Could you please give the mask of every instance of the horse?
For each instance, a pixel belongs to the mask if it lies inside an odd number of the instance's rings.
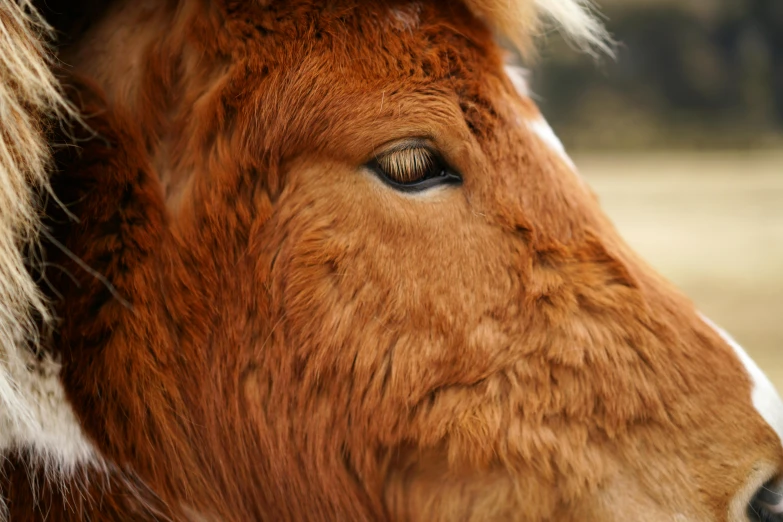
[[[0,138],[0,278],[2,495],[8,520],[156,520],[211,521],[286,520],[783,521],[783,404],[769,381],[738,344],[633,252],[618,234],[537,108],[513,56],[534,57],[536,37],[553,25],[589,54],[609,54],[613,45],[589,5],[580,0],[184,0],[43,4],[0,1]],[[48,8],[72,18],[55,45],[47,32]]]

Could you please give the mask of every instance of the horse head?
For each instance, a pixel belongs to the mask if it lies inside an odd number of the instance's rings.
[[[73,504],[57,487],[76,474],[90,499],[107,498],[118,514],[190,520],[423,520],[738,521],[774,519],[781,510],[783,405],[770,383],[739,346],[627,247],[541,115],[502,41],[529,55],[540,16],[560,24],[576,42],[599,52],[609,45],[599,25],[579,1],[278,1],[182,0],[162,2],[120,0],[111,4],[61,53],[69,67],[63,80],[86,124],[78,146],[60,149],[46,213],[46,246],[48,292],[58,319],[51,340],[42,346],[62,391],[52,410],[69,424],[45,450],[68,463],[68,472],[46,478],[51,512],[68,519],[108,512],[98,501]],[[27,510],[34,500],[8,495],[11,509]],[[34,437],[19,437],[17,447],[36,447]],[[12,473],[10,492],[22,489]],[[81,448],[64,456],[59,447]]]

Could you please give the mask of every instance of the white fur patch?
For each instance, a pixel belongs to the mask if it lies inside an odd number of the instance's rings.
[[[528,128],[543,142],[553,151],[558,154],[565,163],[570,167],[572,171],[576,173],[576,166],[566,152],[562,143],[556,135],[551,127],[543,117],[538,118],[527,122]]]
[[[528,70],[522,67],[510,64],[506,64],[504,67],[504,71],[519,95],[524,98],[530,97],[530,92],[528,80]]]
[[[78,465],[95,463],[97,456],[96,450],[84,434],[78,421],[66,397],[60,378],[60,366],[46,354],[41,362],[29,360],[24,371],[14,376],[16,387],[17,397],[22,399],[20,403],[14,404],[5,411],[2,430],[8,444],[26,451],[53,472],[68,472]]]
[[[737,342],[726,332],[706,317],[700,314],[704,322],[716,331],[726,343],[731,346],[747,370],[754,384],[752,395],[752,403],[761,416],[777,434],[783,443],[783,402],[772,383],[757,365]]]

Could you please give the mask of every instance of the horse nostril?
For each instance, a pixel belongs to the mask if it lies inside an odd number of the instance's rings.
[[[767,483],[758,491],[750,503],[748,509],[748,516],[751,522],[783,522],[783,490],[775,486],[771,483]]]

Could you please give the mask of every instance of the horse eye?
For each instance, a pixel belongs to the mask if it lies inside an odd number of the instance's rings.
[[[382,153],[367,165],[385,182],[397,190],[407,192],[421,191],[442,184],[455,184],[461,182],[461,177],[452,171],[438,155],[428,147],[418,143],[407,143]]]

